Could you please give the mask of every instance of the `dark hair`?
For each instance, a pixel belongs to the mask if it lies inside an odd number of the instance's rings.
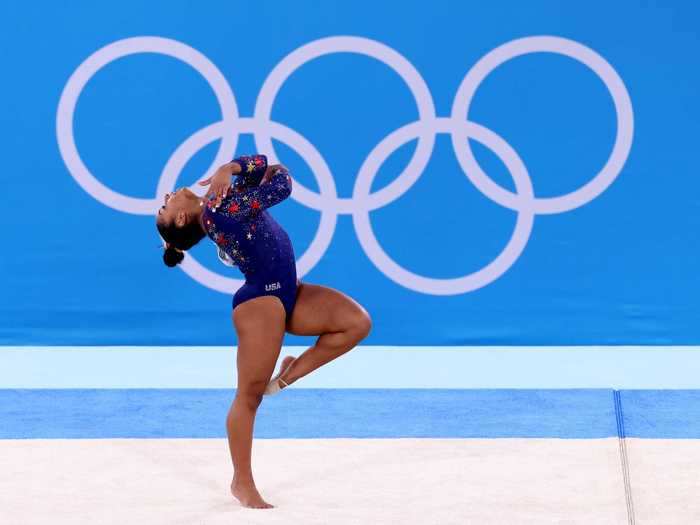
[[[176,226],[175,221],[171,222],[169,225],[157,224],[158,230],[161,236],[168,244],[164,252],[163,257],[164,262],[168,267],[173,267],[180,263],[184,258],[184,252],[195,245],[206,235],[198,221],[194,220],[180,228]]]
[[[173,267],[180,263],[184,258],[184,253],[173,247],[168,245],[165,250],[163,254],[163,259],[165,264],[169,267]]]

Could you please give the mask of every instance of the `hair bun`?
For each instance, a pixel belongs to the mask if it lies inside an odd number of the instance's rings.
[[[184,253],[178,250],[173,247],[167,247],[163,254],[163,260],[165,264],[169,267],[174,267],[181,262],[184,258]]]

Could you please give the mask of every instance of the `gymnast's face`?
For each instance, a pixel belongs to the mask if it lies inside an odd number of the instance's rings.
[[[187,188],[182,188],[173,192],[165,193],[163,204],[158,210],[156,220],[157,224],[164,225],[170,224],[174,221],[178,227],[182,227],[187,223],[188,217],[198,210],[200,198]]]

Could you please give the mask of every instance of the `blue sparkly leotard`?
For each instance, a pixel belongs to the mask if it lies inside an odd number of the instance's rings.
[[[206,204],[202,219],[207,234],[216,244],[220,252],[224,252],[227,259],[240,268],[245,277],[245,283],[234,295],[233,308],[250,299],[265,295],[273,295],[280,299],[285,309],[287,321],[291,315],[295,303],[298,284],[296,273],[295,258],[291,242],[286,232],[266,210],[287,198],[291,192],[291,180],[287,171],[279,167],[269,180],[259,185],[268,166],[265,155],[240,156],[232,161],[241,165],[241,172],[235,178],[227,195],[217,207],[211,199]]]

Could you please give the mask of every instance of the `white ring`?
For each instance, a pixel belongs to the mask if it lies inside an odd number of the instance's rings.
[[[420,120],[433,120],[435,116],[435,109],[431,94],[424,80],[412,64],[403,56],[391,48],[379,42],[367,38],[345,36],[319,39],[297,49],[285,57],[269,74],[262,87],[256,103],[254,119],[265,121],[270,121],[274,101],[282,86],[292,73],[309,61],[332,53],[354,53],[368,56],[386,64],[400,76],[409,88],[416,102]],[[380,196],[375,201],[388,203],[407,190],[420,176],[432,153],[435,137],[428,128],[424,128],[425,134],[418,136],[418,145],[408,165],[399,177],[377,192]],[[312,191],[297,182],[295,188],[295,198],[307,207],[318,210],[331,209],[339,213],[352,213],[357,203],[352,199],[323,196]],[[263,128],[260,133],[255,135],[255,142],[258,150],[268,152],[273,162],[277,162],[274,147],[269,133]]]
[[[312,42],[292,52],[275,67],[265,81],[257,100],[254,118],[239,118],[234,95],[220,71],[203,55],[189,46],[173,40],[155,37],[139,37],[120,40],[98,50],[85,60],[69,78],[59,101],[56,126],[59,149],[69,171],[86,192],[107,206],[132,214],[153,214],[160,205],[158,195],[172,190],[186,163],[202,148],[221,138],[219,149],[204,178],[219,165],[229,161],[234,152],[240,133],[252,133],[259,150],[267,152],[271,162],[277,161],[272,142],[273,137],[295,149],[311,168],[320,186],[317,194],[295,181],[291,198],[322,213],[318,229],[310,245],[297,263],[299,275],[304,276],[319,262],[331,242],[339,213],[352,214],[358,240],[373,264],[390,279],[412,290],[437,295],[461,294],[482,287],[496,279],[511,267],[523,251],[532,229],[535,214],[561,213],[585,204],[603,192],[619,174],[630,152],[634,126],[632,108],[628,92],[618,74],[601,56],[581,44],[563,38],[542,36],[524,38],[504,44],[486,55],[467,73],[456,94],[450,118],[436,118],[432,97],[423,79],[410,62],[391,48],[373,40],[357,37],[329,37]],[[476,90],[489,73],[511,58],[534,52],[559,53],[582,62],[598,75],[611,93],[616,110],[617,132],[613,150],[603,169],[587,184],[565,196],[536,199],[526,167],[515,151],[500,136],[477,124],[464,120]],[[222,120],[195,132],[176,149],[164,167],[153,198],[134,198],[115,192],[97,180],[85,166],[76,148],[73,132],[73,118],[78,99],[87,82],[103,67],[115,60],[135,53],[160,53],[183,61],[202,75],[214,91],[222,112]],[[456,156],[466,175],[483,194],[498,204],[519,212],[513,234],[502,252],[484,268],[465,276],[452,279],[434,279],[417,275],[399,266],[381,248],[371,227],[369,213],[394,201],[411,188],[430,161],[437,133],[450,133]],[[339,198],[330,169],[319,151],[299,133],[270,119],[274,99],[289,76],[308,61],[328,54],[341,52],[356,53],[375,58],[393,69],[407,84],[417,104],[419,119],[392,132],[373,148],[359,170],[351,198]],[[509,170],[515,182],[516,193],[508,191],[494,183],[480,168],[469,145],[469,138],[479,141],[497,154]],[[410,162],[400,175],[385,187],[372,194],[371,187],[380,167],[395,150],[417,137],[418,143]],[[242,284],[242,280],[225,277],[206,268],[190,256],[183,261],[181,268],[198,282],[215,290],[229,293]]]
[[[86,192],[103,204],[123,212],[148,215],[155,213],[161,202],[157,194],[152,198],[139,198],[126,196],[107,187],[93,176],[83,162],[76,147],[73,131],[73,118],[78,99],[88,81],[103,67],[120,58],[139,53],[157,53],[175,58],[187,64],[200,73],[213,89],[221,109],[223,121],[229,124],[237,117],[238,111],[235,98],[224,76],[210,60],[198,51],[178,41],[159,37],[135,37],[117,41],[100,49],[88,57],[74,72],[69,79],[61,95],[58,106],[56,127],[59,150],[70,173]],[[231,134],[225,134],[218,151],[208,171],[228,161],[237,144],[238,137],[231,126],[226,126],[231,130]]]
[[[528,206],[518,211],[516,225],[510,240],[500,254],[490,263],[478,271],[458,278],[446,279],[429,278],[412,273],[399,265],[383,250],[374,234],[367,209],[357,209],[353,215],[353,221],[359,241],[368,257],[379,270],[396,283],[414,291],[436,295],[456,295],[476,290],[492,282],[508,270],[520,256],[529,238],[534,220],[534,213]],[[522,161],[514,150],[499,136],[478,124],[444,118],[434,121],[436,129],[443,133],[454,133],[459,127],[465,136],[476,140],[491,149],[501,160],[511,173],[518,193],[524,202],[535,198],[530,178]],[[355,193],[367,198],[372,183],[381,165],[392,151],[419,135],[422,122],[418,121],[410,125],[405,133],[394,133],[382,141],[370,155],[361,169],[355,189]]]
[[[510,59],[529,53],[548,52],[567,56],[584,64],[599,76],[612,96],[617,117],[617,132],[612,152],[604,167],[592,180],[577,190],[561,196],[535,199],[532,204],[537,214],[553,214],[572,210],[589,202],[605,191],[620,173],[631,149],[634,127],[633,111],[629,94],[621,78],[606,60],[588,47],[574,41],[558,37],[540,36],[517,39],[500,46],[488,53],[473,66],[463,80],[455,97],[452,110],[452,119],[468,119],[468,112],[475,93],[482,81],[497,67]],[[463,170],[482,193],[496,203],[514,210],[519,209],[520,201],[516,195],[493,182],[481,169],[463,133],[452,134],[452,141],[456,156]]]

